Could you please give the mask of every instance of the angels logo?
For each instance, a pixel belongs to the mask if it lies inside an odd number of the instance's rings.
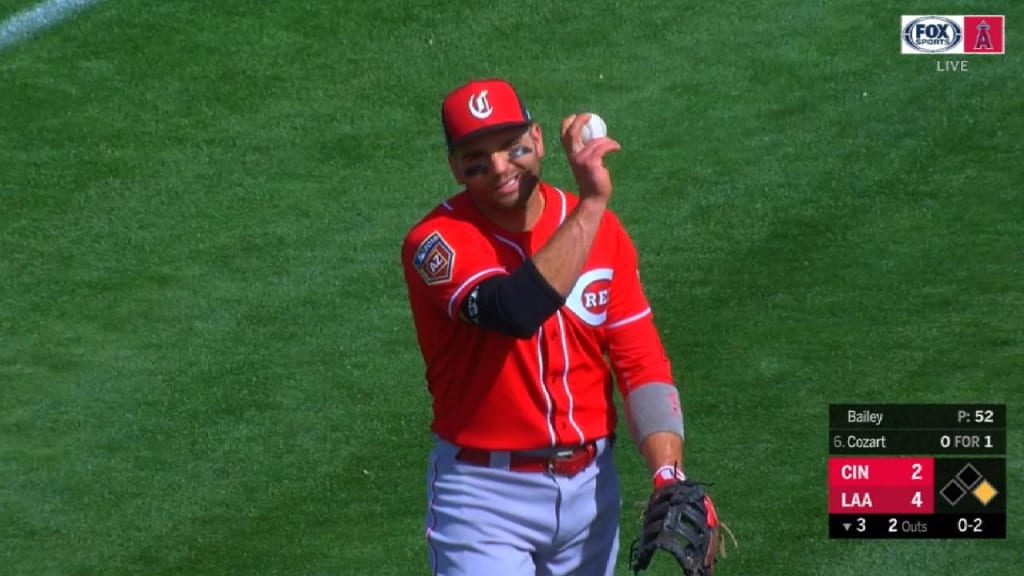
[[[1001,15],[990,15],[986,16],[964,16],[964,54],[990,54],[997,55],[1005,53],[1005,17]]]
[[[610,299],[611,282],[615,271],[609,268],[598,268],[587,271],[580,276],[566,300],[566,304],[574,314],[591,326],[599,326],[605,323],[607,316],[607,309]]]

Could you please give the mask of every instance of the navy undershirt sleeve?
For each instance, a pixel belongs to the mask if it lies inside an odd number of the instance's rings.
[[[531,260],[527,261],[510,275],[493,276],[484,280],[472,288],[463,300],[460,308],[461,316],[469,323],[520,339],[527,339],[533,336],[542,324],[563,305],[564,299],[544,278]]]

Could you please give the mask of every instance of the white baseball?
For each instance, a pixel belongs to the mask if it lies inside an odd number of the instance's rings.
[[[590,118],[581,131],[581,137],[584,145],[593,138],[606,137],[607,135],[607,127],[603,119],[596,114],[591,114]]]

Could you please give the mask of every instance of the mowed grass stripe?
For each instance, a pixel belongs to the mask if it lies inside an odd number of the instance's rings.
[[[74,16],[77,12],[87,9],[100,0],[45,0],[0,21],[0,51],[4,50]]]

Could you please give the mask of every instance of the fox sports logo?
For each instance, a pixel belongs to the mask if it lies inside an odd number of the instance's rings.
[[[903,30],[903,40],[910,47],[920,52],[937,53],[949,51],[958,45],[962,39],[962,31],[959,25],[952,20],[939,16],[928,16],[912,20]]]

